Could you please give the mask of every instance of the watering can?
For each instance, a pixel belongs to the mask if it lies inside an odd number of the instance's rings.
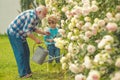
[[[42,64],[44,63],[44,61],[46,58],[48,54],[48,50],[44,49],[42,46],[38,46],[34,52],[34,54],[32,58],[32,59],[35,63]]]
[[[35,54],[33,55],[32,59],[35,63],[40,64],[40,65],[46,62],[49,62],[50,60],[53,60],[57,58],[59,58],[62,57],[63,55],[57,57],[52,57],[51,59],[45,60],[48,54],[50,52],[42,47],[42,46],[38,46],[34,52],[34,47],[33,47],[33,53]],[[35,45],[34,45],[35,46]]]

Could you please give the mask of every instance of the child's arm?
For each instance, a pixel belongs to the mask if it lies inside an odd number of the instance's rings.
[[[55,41],[52,39],[46,39],[46,41],[51,42]]]
[[[49,42],[53,42],[53,39],[49,39],[48,36],[44,36],[44,41]]]

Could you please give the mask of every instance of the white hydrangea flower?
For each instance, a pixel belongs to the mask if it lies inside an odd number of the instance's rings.
[[[78,36],[71,36],[71,40],[73,40],[73,41],[78,39]]]
[[[66,7],[62,7],[62,11],[64,12],[68,11],[68,8]]]
[[[89,56],[85,56],[84,58],[84,62],[83,65],[88,69],[92,68],[92,62]]]
[[[75,14],[77,15],[81,15],[82,13],[82,7],[77,6],[75,9]]]
[[[87,16],[90,12],[91,11],[90,7],[88,8],[82,8],[82,15]]]
[[[105,44],[105,50],[111,50],[112,49],[111,44],[107,44],[106,46]]]
[[[66,63],[62,63],[62,69],[65,70],[66,70],[68,65]]]
[[[75,56],[73,55],[75,54],[70,53],[67,53],[66,56],[67,59],[69,59]]]
[[[92,1],[92,5],[96,5],[98,3],[94,0]]]
[[[99,54],[95,55],[94,60],[93,60],[95,63],[99,63],[100,60],[101,62],[102,54],[98,53]]]
[[[69,20],[72,16],[72,13],[70,11],[66,11],[65,14]]]
[[[57,47],[61,49],[65,48],[64,47],[65,44],[66,46],[67,42],[68,41],[63,40],[60,38],[55,38],[54,41],[56,42],[55,45]]]
[[[117,72],[116,72],[114,76],[113,76],[111,80],[120,80],[120,71],[119,71]]]
[[[113,43],[114,42],[114,38],[110,35],[106,35],[103,37],[103,41],[104,40],[107,42]]]
[[[72,31],[73,31],[75,24],[74,23],[70,23],[68,26],[68,29]]]
[[[84,43],[80,45],[80,48],[84,51],[86,44]]]
[[[97,18],[95,18],[94,21],[96,23],[98,23],[99,19]]]
[[[73,47],[73,43],[70,43],[68,46],[68,51],[69,53],[73,53],[74,51]]]
[[[120,68],[120,58],[117,58],[116,63],[115,61],[115,66]]]
[[[108,31],[112,31],[113,32],[117,30],[118,28],[117,24],[115,23],[111,23],[111,22],[107,24],[106,27]]]
[[[86,76],[85,76],[82,74],[78,74],[75,76],[75,80],[86,80]]]
[[[103,49],[104,48],[106,44],[111,43],[115,42],[114,41],[114,38],[110,35],[105,35],[102,40],[98,43],[98,47],[99,49]]]
[[[79,35],[80,33],[79,29],[74,29],[73,31],[75,35]]]
[[[90,3],[84,3],[82,7],[83,8],[87,8],[85,9],[90,8]]]
[[[94,12],[98,11],[99,10],[98,6],[94,5],[91,6],[91,11]]]
[[[91,45],[88,45],[87,47],[87,51],[90,53],[94,53],[96,50],[95,46]]]
[[[93,35],[91,31],[86,31],[85,34],[85,36],[89,38],[93,36],[91,35]]]
[[[85,3],[90,3],[90,0],[82,0],[83,5]]]
[[[102,61],[106,62],[107,60],[111,58],[109,53],[105,53],[103,54],[102,55]]]
[[[93,24],[91,29],[93,30],[94,29],[98,30],[99,29],[99,25],[96,23]]]
[[[90,30],[92,25],[90,22],[86,22],[83,26],[82,29],[85,30]]]
[[[74,73],[79,73],[79,68],[76,64],[70,63],[69,66],[69,70]]]
[[[82,38],[86,41],[84,42],[87,42],[91,39],[89,37],[85,36]]]
[[[59,29],[58,32],[62,35],[66,34],[65,33],[65,30],[63,29]]]
[[[105,25],[105,21],[103,20],[99,20],[98,23],[99,26],[104,27]]]
[[[79,35],[80,39],[84,39],[84,34],[81,34]]]
[[[91,70],[89,73],[89,74],[86,80],[100,80],[100,72],[96,70]]]
[[[101,49],[103,49],[106,44],[106,41],[105,40],[101,40],[98,44],[98,48]]]
[[[71,37],[73,33],[72,32],[68,32],[67,38],[70,39],[71,39]]]
[[[83,19],[87,22],[90,22],[91,20],[91,18],[90,17],[86,17]]]
[[[66,57],[62,57],[60,60],[61,63],[65,63],[67,60],[67,58]]]
[[[117,13],[115,16],[116,20],[119,21],[120,19],[120,13]]]
[[[112,13],[108,12],[107,14],[106,12],[106,17],[109,19],[113,18],[113,17]]]
[[[76,45],[73,45],[73,43],[70,43],[68,46],[68,52],[73,54],[77,54],[79,51],[80,47]]]

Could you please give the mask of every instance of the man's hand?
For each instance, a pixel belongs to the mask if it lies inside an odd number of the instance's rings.
[[[42,43],[37,37],[35,40],[36,44],[38,44]]]

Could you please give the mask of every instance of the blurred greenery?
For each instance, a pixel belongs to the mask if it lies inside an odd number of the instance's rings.
[[[40,5],[40,4],[45,5],[45,0],[20,0],[21,10],[22,11],[24,11],[28,9],[32,9]]]

